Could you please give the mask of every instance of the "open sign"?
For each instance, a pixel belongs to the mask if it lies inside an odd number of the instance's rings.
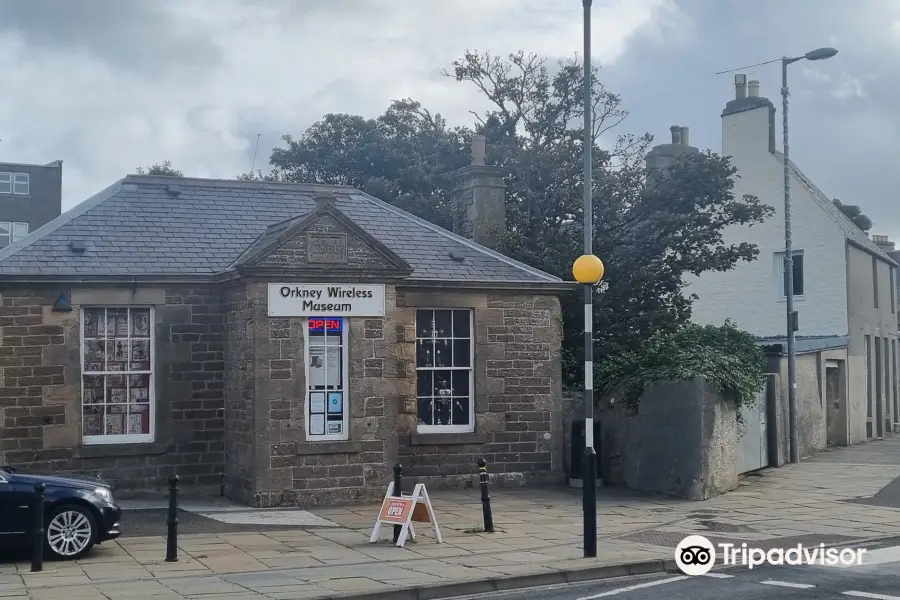
[[[329,332],[340,333],[342,330],[343,318],[309,318],[309,331],[312,333],[323,333],[327,330]]]

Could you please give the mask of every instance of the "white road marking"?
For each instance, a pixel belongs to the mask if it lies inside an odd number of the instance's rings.
[[[816,587],[810,584],[803,584],[787,582],[783,582],[771,580],[766,581],[760,582],[765,585],[802,589],[808,589]]]
[[[616,589],[593,595],[579,598],[576,600],[593,600],[616,595],[637,590],[656,586],[683,580],[688,579],[688,576],[678,576],[676,577],[643,583]]]
[[[847,565],[839,563],[833,566],[837,568],[853,568],[863,566],[867,566],[885,564],[889,563],[900,562],[900,546],[894,546],[873,550],[866,550],[862,555],[862,560],[860,565],[855,563]],[[833,565],[827,565],[829,568]]]
[[[900,596],[897,596],[856,591],[847,591],[842,594],[848,596],[878,600],[900,600]]]
[[[727,579],[732,578],[735,576],[726,574],[718,573],[707,573],[701,576],[706,577],[720,579]]]

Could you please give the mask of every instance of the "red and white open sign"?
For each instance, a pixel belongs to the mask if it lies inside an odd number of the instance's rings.
[[[403,547],[408,536],[415,538],[415,531],[412,522],[430,522],[438,542],[442,544],[442,537],[424,484],[417,484],[412,494],[399,497],[394,496],[394,485],[391,481],[384,499],[370,539],[372,543],[377,542],[381,525],[398,525],[402,526],[401,534],[397,542],[397,547]]]

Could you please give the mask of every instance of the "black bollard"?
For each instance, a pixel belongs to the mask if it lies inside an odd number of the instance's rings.
[[[402,497],[402,465],[398,463],[393,468],[394,476],[393,497]],[[393,542],[396,544],[399,540],[402,530],[402,525],[394,525],[393,536]]]
[[[177,514],[177,491],[178,477],[176,473],[169,477],[169,501],[167,525],[168,525],[166,555],[165,562],[177,562],[177,527],[178,523]]]
[[[481,500],[483,507],[484,531],[488,533],[494,533],[494,529],[490,499],[488,488],[488,476],[485,458],[480,458],[477,462],[479,470],[480,483],[481,489]]]
[[[45,483],[36,483],[34,486],[34,512],[32,560],[31,565],[31,572],[41,572],[43,569],[44,551],[44,539],[45,535],[44,526],[44,507]]]

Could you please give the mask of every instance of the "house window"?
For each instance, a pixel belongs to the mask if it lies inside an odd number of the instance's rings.
[[[0,222],[0,248],[5,247],[26,237],[29,232],[29,223],[13,222]]]
[[[9,172],[0,172],[0,194],[12,194],[12,188],[13,174]]]
[[[890,279],[889,283],[890,285],[890,294],[891,310],[892,314],[896,314],[896,284],[895,273],[896,269],[893,267],[889,267]]]
[[[416,316],[416,349],[418,420],[418,433],[440,432],[474,432],[473,369],[474,340],[472,310],[439,310],[418,310]]]
[[[343,318],[309,318],[305,330],[307,401],[307,439],[311,441],[330,440],[349,440],[348,379],[348,321]]]
[[[154,371],[153,308],[93,307],[82,311],[82,411],[83,443],[90,444],[153,442],[155,403],[153,375]]]
[[[873,288],[874,304],[874,308],[879,308],[879,296],[878,273],[878,262],[877,258],[873,256],[872,259],[872,270]]]
[[[14,173],[13,178],[12,193],[16,195],[28,195],[30,192],[30,177],[28,173]]]
[[[802,250],[796,250],[792,252],[793,260],[793,289],[795,298],[804,296],[804,258]],[[787,278],[786,265],[784,259],[785,253],[775,253],[776,261],[776,274],[780,274],[777,280],[781,282],[779,286],[779,294],[781,298],[787,298]]]

